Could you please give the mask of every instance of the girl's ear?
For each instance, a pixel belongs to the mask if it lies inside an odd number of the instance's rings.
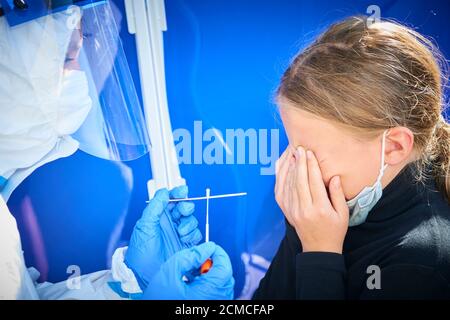
[[[409,129],[405,127],[394,127],[389,130],[386,136],[385,149],[385,163],[391,166],[399,164],[403,162],[409,161],[411,157],[413,152],[414,142],[414,136],[413,132]]]

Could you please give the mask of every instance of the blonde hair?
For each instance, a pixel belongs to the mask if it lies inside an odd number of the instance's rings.
[[[449,177],[450,157],[450,127],[443,116],[445,103],[443,93],[446,82],[447,63],[431,41],[409,28],[392,21],[382,21],[369,24],[367,18],[358,16],[349,18],[334,24],[296,57],[284,73],[277,91],[277,100],[286,101],[295,106],[323,118],[331,120],[368,135],[374,135],[392,127],[401,126],[409,128],[414,133],[414,147],[421,159],[417,162],[418,180],[422,179],[430,169],[440,190],[450,199],[450,181]]]

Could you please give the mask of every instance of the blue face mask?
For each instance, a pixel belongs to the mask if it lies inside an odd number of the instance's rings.
[[[380,171],[376,181],[373,185],[369,187],[365,187],[357,196],[347,202],[350,211],[350,215],[349,224],[350,227],[359,225],[365,222],[370,211],[380,199],[382,195],[382,187],[381,180],[387,165],[384,164],[385,143],[385,139],[387,131],[383,133],[382,147],[381,154],[381,162]]]

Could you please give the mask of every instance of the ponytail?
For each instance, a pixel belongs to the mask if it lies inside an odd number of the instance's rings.
[[[432,163],[432,171],[437,185],[439,190],[443,192],[449,202],[450,202],[450,124],[447,123],[443,117],[438,122],[435,129],[433,142]]]

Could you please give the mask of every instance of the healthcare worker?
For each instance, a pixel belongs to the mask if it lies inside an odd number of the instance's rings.
[[[222,248],[212,242],[200,244],[202,236],[197,227],[198,223],[193,215],[194,205],[188,202],[169,203],[169,198],[186,198],[188,190],[185,185],[169,191],[162,189],[157,192],[137,223],[128,247],[117,249],[112,259],[112,268],[54,284],[36,282],[39,275],[36,269],[26,268],[16,221],[9,211],[6,202],[16,187],[37,168],[57,159],[71,155],[79,148],[88,153],[111,160],[130,160],[148,153],[149,143],[143,118],[108,1],[81,1],[83,6],[59,6],[58,2],[28,1],[29,6],[11,8],[8,1],[1,0],[0,17],[0,150],[0,299],[116,299],[120,298],[143,299],[232,299],[234,282],[230,260]],[[168,239],[160,219],[170,215],[176,238]],[[195,272],[209,257],[214,264],[207,274],[199,275]],[[176,252],[167,249],[169,241],[180,241],[183,249]]]
[[[442,60],[430,41],[415,31],[398,23],[383,21],[374,22],[362,17],[351,17],[333,25],[295,58],[282,77],[277,96],[280,114],[289,139],[289,146],[277,164],[275,197],[286,218],[286,234],[270,267],[253,297],[259,299],[450,299],[450,127],[443,116],[445,78]]]

